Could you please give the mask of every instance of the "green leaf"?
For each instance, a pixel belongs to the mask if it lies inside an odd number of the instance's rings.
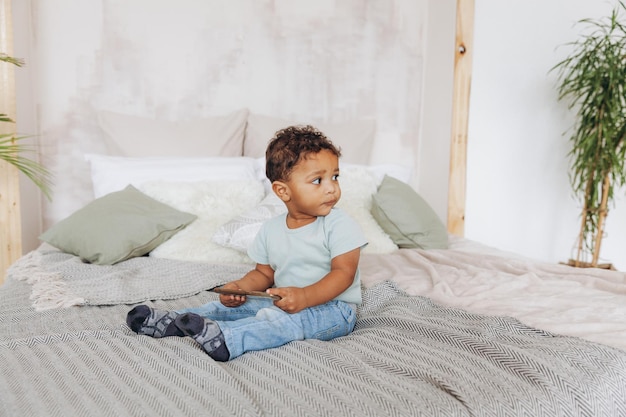
[[[0,134],[0,159],[14,166],[28,177],[44,194],[50,201],[51,197],[51,188],[52,184],[51,177],[51,173],[43,166],[37,162],[22,155],[24,153],[35,152],[36,148],[21,143],[19,142],[27,137],[16,137],[11,134]]]
[[[17,58],[11,57],[4,53],[0,53],[0,61],[3,61],[17,66],[20,67],[24,66],[25,64],[24,60]]]

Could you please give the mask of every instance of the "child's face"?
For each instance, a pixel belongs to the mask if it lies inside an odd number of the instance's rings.
[[[290,178],[286,183],[289,188],[290,199],[287,204],[290,214],[305,217],[315,217],[328,215],[341,196],[341,192],[338,180],[339,170],[338,157],[328,150],[323,150],[318,153],[308,155],[297,163],[291,173]]]

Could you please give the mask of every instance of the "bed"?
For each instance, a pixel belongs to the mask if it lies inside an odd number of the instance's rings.
[[[13,263],[0,290],[0,415],[5,416],[487,416],[626,416],[626,275],[621,272],[546,264],[447,233],[463,231],[464,162],[473,1],[459,2],[455,87],[455,105],[450,175],[447,229],[431,204],[414,188],[416,176],[432,176],[431,188],[443,188],[440,159],[419,154],[431,147],[416,140],[419,131],[429,133],[442,151],[434,130],[450,131],[420,98],[447,95],[433,79],[442,73],[439,60],[424,67],[423,37],[447,40],[447,25],[425,25],[444,2],[341,2],[299,2],[178,2],[134,2],[73,0],[76,7],[55,8],[42,0],[27,10],[15,1],[15,11],[31,16],[39,53],[38,85],[55,87],[39,105],[44,159],[57,176],[54,201],[44,203],[42,244]],[[155,339],[133,333],[125,323],[126,313],[140,302],[162,309],[180,309],[218,298],[209,290],[245,273],[252,265],[244,251],[263,221],[285,209],[270,193],[263,174],[263,148],[273,132],[289,124],[312,122],[342,148],[340,205],[358,221],[369,241],[360,261],[363,297],[353,334],[327,342],[307,340],[244,355],[226,363],[215,362],[190,338]],[[66,42],[67,26],[81,29],[81,42]],[[69,9],[80,9],[80,19],[64,20]],[[177,51],[177,59],[163,62],[163,50]],[[311,119],[286,119],[285,114],[309,114]],[[247,99],[258,111],[236,107]],[[44,51],[64,50],[64,60]],[[199,43],[211,54],[197,54]],[[329,54],[338,45],[342,54]]]
[[[248,353],[228,363],[213,362],[190,337],[155,339],[133,333],[125,324],[126,313],[135,305],[143,302],[161,309],[178,309],[203,303],[218,297],[210,289],[242,275],[252,266],[244,251],[263,220],[285,210],[273,196],[263,175],[262,147],[274,128],[288,121],[254,116],[243,110],[210,122],[239,125],[225,130],[221,149],[233,149],[234,154],[208,157],[162,156],[131,156],[125,141],[107,143],[123,147],[107,154],[85,154],[94,193],[91,201],[48,229],[42,236],[42,245],[13,263],[0,293],[2,301],[0,319],[0,414],[8,416],[323,416],[623,416],[626,412],[626,275],[617,271],[581,269],[542,263],[451,235],[426,201],[408,184],[411,170],[400,165],[364,165],[363,145],[343,136],[340,130],[330,136],[343,148],[340,179],[343,193],[340,206],[357,219],[369,241],[360,262],[364,298],[353,334],[327,342],[313,340],[297,341],[278,348]],[[110,141],[125,136],[119,129],[131,126],[135,135],[138,121],[120,123],[124,115],[101,113],[100,122]]]

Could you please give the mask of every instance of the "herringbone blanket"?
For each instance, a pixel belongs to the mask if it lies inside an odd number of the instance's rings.
[[[113,265],[96,265],[82,262],[78,257],[63,252],[44,244],[37,250],[29,253],[21,258],[9,268],[8,276],[16,280],[26,281],[32,288],[31,298],[34,308],[39,311],[47,309],[82,305],[110,305],[139,303],[145,300],[164,299],[172,299],[190,296],[240,277],[251,269],[251,265],[237,264],[214,265],[198,262],[187,262],[146,257],[138,257]]]
[[[354,333],[330,342],[301,341],[261,352],[250,352],[228,363],[213,362],[190,338],[155,339],[134,334],[123,322],[129,305],[72,307],[35,311],[30,302],[31,286],[24,281],[10,279],[0,289],[0,415],[13,417],[52,416],[365,416],[594,416],[626,416],[626,352],[572,337],[562,337],[525,326],[515,319],[468,313],[460,309],[441,307],[427,298],[408,295],[389,282],[383,282],[366,290]],[[216,296],[210,292],[187,297],[153,302],[156,307],[173,309],[200,304]]]

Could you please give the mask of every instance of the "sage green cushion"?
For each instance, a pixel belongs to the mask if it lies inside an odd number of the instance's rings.
[[[384,231],[389,235],[396,245],[401,248],[440,249],[448,247],[448,235],[445,226],[431,207],[411,186],[397,179],[386,175],[380,185],[377,192],[373,197],[371,213]]]
[[[150,197],[130,185],[126,189],[108,194],[89,203],[43,233],[39,238],[64,252],[73,254],[88,262],[103,265],[111,265],[135,257],[145,255],[196,219],[195,215],[177,210]]]

